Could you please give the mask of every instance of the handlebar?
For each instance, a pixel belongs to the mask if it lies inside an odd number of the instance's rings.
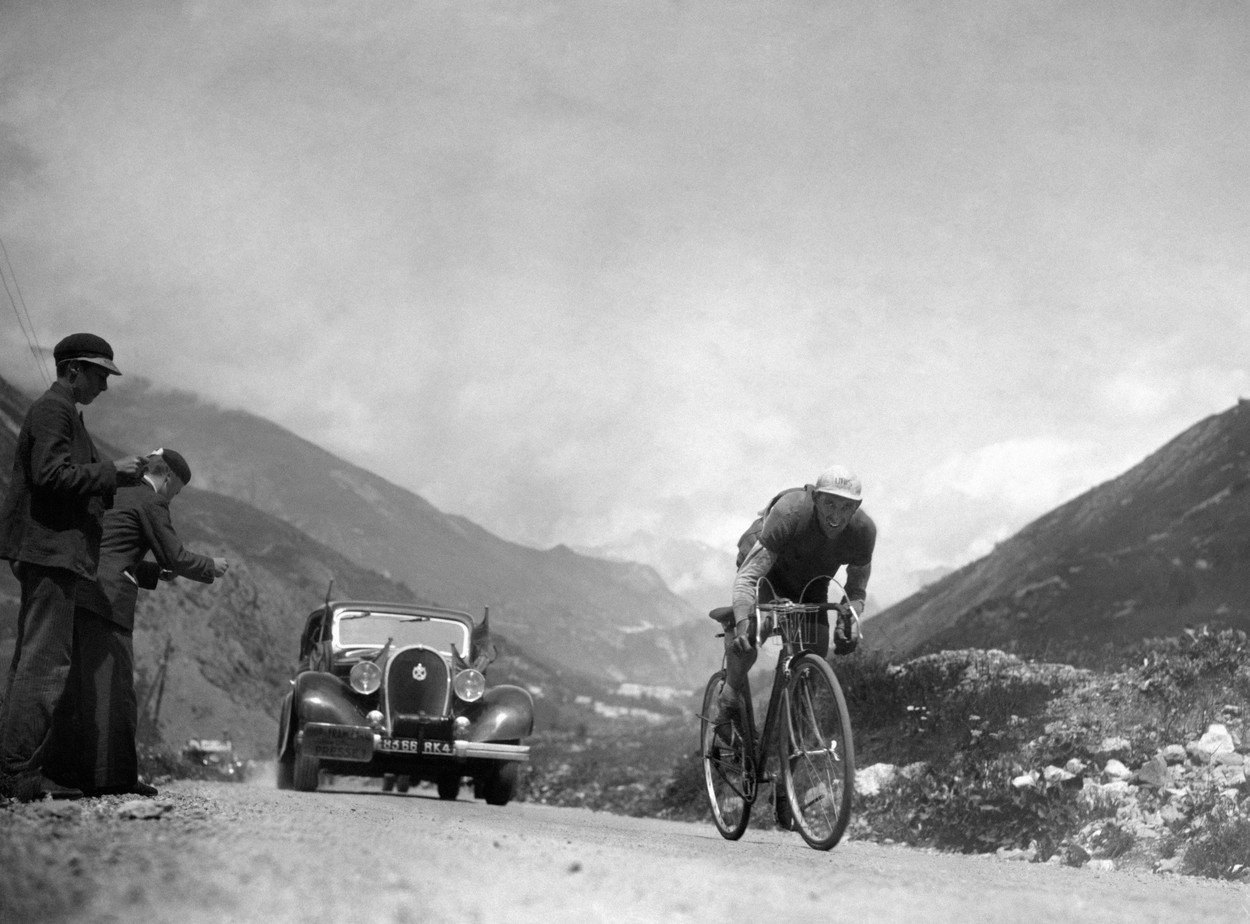
[[[814,630],[814,625],[801,617],[813,617],[820,613],[837,611],[841,603],[799,603],[783,598],[764,603],[756,603],[756,619],[754,645],[758,647],[773,634],[778,634],[788,641],[797,640],[801,646],[806,631]]]

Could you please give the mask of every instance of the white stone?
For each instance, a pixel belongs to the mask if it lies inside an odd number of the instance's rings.
[[[1036,786],[1038,778],[1036,771],[1031,771],[1014,778],[1011,782],[1013,787],[1019,789],[1031,788]]]
[[[1114,758],[1107,761],[1103,769],[1103,773],[1112,780],[1128,780],[1133,776],[1133,772],[1126,767],[1122,762]]]
[[[1176,744],[1169,744],[1158,753],[1169,765],[1181,763],[1186,759],[1186,750],[1182,745]]]
[[[1051,765],[1045,768],[1042,772],[1043,779],[1049,783],[1061,783],[1066,782],[1075,778],[1075,774],[1057,766]]]
[[[898,775],[898,768],[894,765],[886,763],[877,763],[856,772],[855,786],[856,792],[863,796],[876,796],[885,788],[892,784]]]
[[[1107,737],[1102,740],[1098,749],[1099,755],[1113,755],[1126,754],[1130,751],[1131,745],[1129,741],[1122,737]]]
[[[1130,783],[1126,780],[1114,780],[1100,786],[1100,792],[1107,796],[1122,796],[1131,792],[1132,788]]]
[[[1209,763],[1216,754],[1235,751],[1235,744],[1233,738],[1224,725],[1216,723],[1210,725],[1207,731],[1196,741],[1190,742],[1186,747],[1186,751],[1194,760],[1204,764]]]

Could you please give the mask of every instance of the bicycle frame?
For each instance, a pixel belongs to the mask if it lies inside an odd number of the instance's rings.
[[[767,772],[767,759],[776,750],[774,746],[782,700],[781,691],[789,679],[791,662],[805,650],[805,632],[820,613],[835,610],[838,603],[796,603],[785,598],[775,598],[765,603],[758,603],[760,585],[768,580],[761,578],[756,591],[757,602],[754,608],[756,622],[753,644],[758,650],[768,638],[777,635],[782,643],[774,673],[762,730],[758,737],[754,733],[754,710],[749,687],[743,692],[744,708],[743,714],[749,735],[747,754],[755,771],[756,783],[774,781]],[[801,599],[812,584],[826,578],[844,594],[844,587],[831,576],[818,576],[805,584]],[[727,665],[723,658],[722,667]]]

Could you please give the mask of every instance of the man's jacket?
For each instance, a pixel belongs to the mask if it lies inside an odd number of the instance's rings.
[[[77,603],[128,630],[132,630],[139,587],[150,589],[156,587],[161,569],[204,583],[214,582],[213,558],[186,550],[172,525],[168,499],[157,493],[150,484],[145,482],[117,490],[114,507],[106,513],[97,577],[93,582],[80,584]],[[150,551],[156,561],[144,560]]]
[[[9,489],[0,508],[0,559],[66,569],[88,579],[95,576],[104,511],[111,505],[117,483],[116,469],[111,461],[100,461],[68,387],[58,381],[33,403],[19,431]]]

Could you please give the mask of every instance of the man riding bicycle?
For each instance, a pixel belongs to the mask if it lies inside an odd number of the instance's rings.
[[[846,565],[846,601],[839,606],[834,638],[834,653],[847,654],[855,650],[860,640],[859,617],[863,613],[876,535],[875,523],[861,508],[862,486],[859,478],[843,466],[832,466],[821,474],[814,485],[785,490],[774,497],[738,542],[737,571],[733,587],[734,630],[725,632],[726,678],[718,700],[718,712],[713,721],[719,726],[725,726],[737,714],[739,695],[748,689],[747,676],[758,655],[751,630],[757,594],[763,594],[762,603],[779,596],[799,602],[825,602],[831,577]],[[823,614],[818,618],[814,651],[826,657],[829,646],[828,617]]]

